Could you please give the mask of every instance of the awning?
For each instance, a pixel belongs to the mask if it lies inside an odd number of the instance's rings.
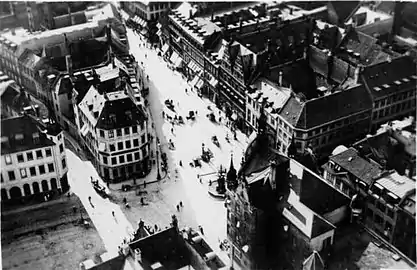
[[[217,87],[218,83],[218,80],[213,77],[212,76],[209,82],[214,88]]]
[[[167,43],[163,45],[162,50],[163,54],[164,54],[168,51],[169,47],[169,46]]]
[[[162,28],[162,25],[158,22],[156,26],[157,26],[158,29]]]
[[[199,79],[199,77],[197,74],[193,79],[190,84],[192,88],[193,87],[197,84],[197,83]]]
[[[156,34],[156,35],[160,36],[162,33],[161,29],[160,31],[159,29]]]
[[[203,80],[199,80],[195,87],[198,89],[201,89],[202,85],[203,87],[204,81]]]
[[[81,135],[85,137],[88,132],[88,126],[89,125],[85,124],[84,125],[81,129],[80,131]]]
[[[171,56],[170,59],[171,62],[174,63],[175,63],[179,56],[178,55],[178,54],[174,51]]]
[[[188,66],[193,72],[198,73],[196,72],[201,72],[201,69],[195,61],[191,60],[188,64]]]
[[[178,68],[182,65],[182,61],[181,57],[178,57],[175,63],[175,67]]]

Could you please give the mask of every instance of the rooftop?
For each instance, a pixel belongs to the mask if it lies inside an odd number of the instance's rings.
[[[368,6],[361,6],[354,14],[346,23],[347,24],[352,24],[355,19],[357,23],[356,25],[358,26],[371,24],[376,22],[392,18],[392,16],[383,12],[378,12],[380,11],[370,9]]]
[[[252,99],[258,100],[266,97],[268,103],[273,103],[272,106],[273,109],[278,109],[282,108],[284,104],[291,94],[291,90],[287,88],[278,86],[278,85],[264,78],[260,78],[251,87],[257,90],[253,93],[249,94]]]
[[[1,153],[2,155],[14,153],[29,150],[41,148],[55,145],[52,141],[46,137],[45,131],[40,124],[30,116],[25,115],[17,117],[2,120],[1,125],[1,132],[2,142]]]
[[[396,172],[394,172],[385,176],[375,181],[388,191],[392,193],[400,198],[402,198],[408,193],[413,190],[415,190],[415,188],[416,182],[411,179],[405,176],[401,175],[400,175]]]
[[[374,179],[378,177],[383,171],[375,164],[371,163],[359,156],[358,152],[354,148],[350,148],[338,154],[329,157],[330,161],[335,163],[346,171],[352,174],[359,179],[363,181],[370,186],[373,183]]]

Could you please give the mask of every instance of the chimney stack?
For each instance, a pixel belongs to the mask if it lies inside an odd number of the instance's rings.
[[[66,55],[66,64],[67,72],[71,77],[72,75],[72,60],[71,55]]]
[[[241,16],[239,19],[239,31],[241,34],[242,31],[243,23],[243,19]]]
[[[107,23],[106,30],[106,34],[108,46],[111,46],[112,44],[111,29],[110,25],[108,24]]]
[[[282,81],[283,73],[281,70],[279,73],[279,79],[278,83],[279,81],[279,86],[282,86],[283,82]]]

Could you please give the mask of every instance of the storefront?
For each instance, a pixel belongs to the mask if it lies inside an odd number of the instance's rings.
[[[173,52],[170,58],[170,62],[172,63],[174,68],[177,69],[183,68],[182,67],[182,62],[183,64],[182,58],[176,53],[178,52],[173,51]]]

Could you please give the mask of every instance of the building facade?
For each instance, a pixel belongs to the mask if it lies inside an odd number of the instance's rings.
[[[131,87],[126,78],[121,75],[119,68],[114,68],[110,65],[108,69],[100,70],[96,73],[92,74],[92,78],[98,84],[91,85],[83,96],[77,97],[80,93],[75,90],[73,103],[75,116],[75,121],[79,131],[79,137],[86,150],[88,150],[93,163],[100,175],[105,181],[113,183],[145,175],[149,172],[149,147],[150,149],[149,141],[148,120],[143,108],[143,104],[138,104],[137,100],[132,99],[131,95],[132,91]]]
[[[9,200],[19,200],[32,197],[38,197],[53,192],[66,192],[69,188],[67,176],[68,168],[66,157],[65,148],[64,137],[60,128],[56,125],[50,126],[44,125],[39,123],[30,116],[25,115],[23,116],[2,120],[2,155],[1,165],[2,169],[1,178],[1,199],[3,203]]]

